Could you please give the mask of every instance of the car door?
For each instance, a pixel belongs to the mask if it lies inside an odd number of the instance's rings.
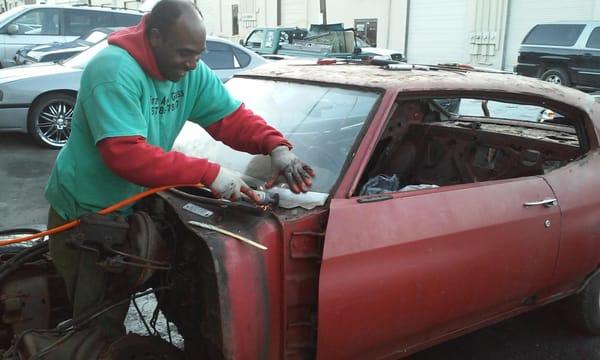
[[[580,56],[580,60],[579,81],[580,85],[598,88],[600,85],[600,26],[593,29]]]
[[[580,284],[584,277],[597,268],[600,261],[600,199],[598,174],[600,167],[600,152],[597,148],[581,159],[573,162],[544,176],[560,200],[560,206],[562,214],[562,229],[560,253],[557,262],[556,273],[553,280],[553,284]]]
[[[14,56],[18,50],[26,46],[66,41],[64,36],[61,35],[60,16],[61,9],[49,8],[37,8],[25,12],[20,16],[4,27],[2,32],[5,33],[5,51],[4,56],[1,60],[3,65],[10,65],[14,64]],[[17,32],[12,34],[6,32],[10,25],[17,25]]]
[[[414,345],[460,329],[526,302],[542,287],[550,281],[557,255],[560,232],[560,212],[558,207],[548,201],[555,196],[547,183],[539,176],[483,184],[461,185],[431,190],[381,195],[370,198],[334,199],[331,204],[320,277],[318,354],[321,359],[390,355]],[[544,201],[549,205],[523,206]]]

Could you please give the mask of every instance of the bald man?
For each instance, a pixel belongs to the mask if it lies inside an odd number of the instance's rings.
[[[216,75],[199,59],[206,47],[206,31],[199,11],[188,0],[162,0],[137,26],[113,33],[108,39],[109,45],[91,60],[83,74],[74,112],[70,139],[59,155],[46,187],[45,195],[50,204],[48,226],[53,227],[88,213],[93,213],[140,192],[145,188],[176,184],[205,184],[218,197],[235,200],[244,194],[257,201],[257,196],[242,180],[239,175],[205,159],[189,157],[170,150],[185,121],[190,120],[202,126],[215,138],[237,150],[257,154],[271,155],[273,174],[270,183],[283,174],[293,192],[308,191],[314,172],[290,151],[291,145],[280,133],[230,95]],[[51,255],[59,272],[65,280],[75,317],[106,300],[107,275],[95,265],[98,260],[95,254],[67,246],[65,239],[72,235],[64,233],[50,238]],[[111,337],[124,333],[122,322],[127,306],[106,313],[99,319]],[[127,215],[131,210],[123,209],[120,215]]]

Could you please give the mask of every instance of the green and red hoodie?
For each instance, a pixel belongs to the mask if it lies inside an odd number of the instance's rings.
[[[175,151],[165,151],[160,147],[149,144],[143,136],[121,136],[102,139],[97,143],[97,147],[107,167],[117,175],[130,182],[147,187],[155,187],[173,184],[183,184],[200,183],[210,186],[219,172],[219,165],[202,158],[191,157]],[[278,145],[292,146],[281,133],[266,123],[264,119],[241,104],[237,110],[206,128],[207,132],[214,138],[237,150],[255,154],[268,154]],[[158,80],[167,81],[159,70],[145,33],[146,15],[138,25],[112,33],[108,38],[108,43],[123,48],[135,59],[148,75]]]

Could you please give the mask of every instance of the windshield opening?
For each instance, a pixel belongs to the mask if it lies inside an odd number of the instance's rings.
[[[233,96],[243,101],[248,108],[260,115],[272,126],[281,132],[294,145],[293,152],[315,170],[316,174],[311,191],[325,193],[329,193],[340,176],[347,158],[356,140],[380,96],[377,92],[277,81],[242,78],[234,78],[225,85]],[[263,185],[270,175],[270,157],[265,155],[252,155],[234,150],[214,140],[198,126],[187,124],[174,145],[176,149],[191,155],[203,157],[246,175],[255,186]]]

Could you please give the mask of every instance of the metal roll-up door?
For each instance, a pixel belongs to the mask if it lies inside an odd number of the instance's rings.
[[[409,63],[435,64],[440,63],[463,63],[467,61],[468,31],[468,21],[467,0],[455,0],[451,1],[443,0],[411,0],[409,7],[407,57]]]
[[[281,8],[282,21],[281,26],[290,26],[307,27],[307,5],[306,0],[282,0],[281,2],[282,10]]]

